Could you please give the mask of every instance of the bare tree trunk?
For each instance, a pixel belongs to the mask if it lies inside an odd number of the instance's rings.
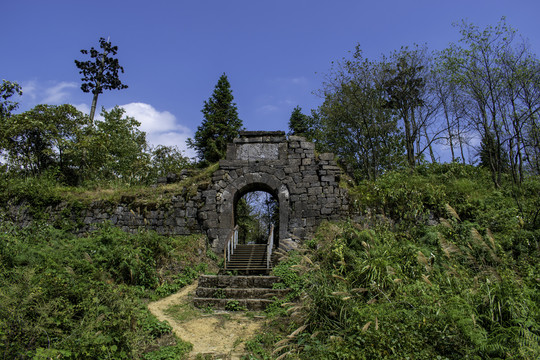
[[[93,93],[93,98],[90,113],[90,123],[93,124],[93,121],[97,104],[98,94],[99,93],[95,93],[94,95]]]

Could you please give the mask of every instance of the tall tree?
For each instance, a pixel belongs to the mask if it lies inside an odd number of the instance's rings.
[[[80,78],[83,82],[81,86],[82,91],[86,93],[92,92],[93,96],[90,114],[90,121],[93,121],[97,103],[98,96],[103,90],[124,89],[129,86],[123,84],[119,78],[119,71],[124,72],[123,67],[119,65],[118,59],[111,57],[111,55],[116,55],[118,50],[118,46],[113,46],[110,41],[100,38],[99,40],[101,51],[97,50],[93,47],[89,50],[81,50],[81,54],[90,54],[91,60],[83,61],[75,60],[76,67],[80,69],[79,73],[84,77]]]
[[[139,130],[140,123],[134,117],[124,116],[125,110],[117,106],[109,111],[102,110],[103,121],[96,121],[95,127],[87,134],[87,141],[84,149],[86,153],[88,178],[93,178],[105,180],[120,178],[128,182],[139,182],[147,173],[150,160],[150,156],[147,151],[146,133]]]
[[[349,172],[357,179],[375,179],[384,171],[399,166],[403,158],[403,145],[402,136],[397,125],[397,117],[394,110],[386,106],[386,94],[384,86],[385,72],[387,64],[383,61],[375,63],[363,58],[361,51],[358,46],[351,59],[345,59],[341,62],[335,64],[334,69],[327,76],[322,93],[325,99],[314,118],[317,123],[317,143],[321,150],[333,152],[344,160]]]
[[[74,154],[80,135],[82,126],[86,124],[87,118],[72,106],[66,104],[57,106],[45,105],[38,105],[31,110],[7,118],[3,125],[4,147],[6,151],[8,164],[11,169],[17,171],[22,171],[26,174],[38,175],[52,166],[58,167],[63,172],[74,165],[72,161],[76,158]]]
[[[197,129],[194,139],[188,139],[187,142],[188,147],[195,149],[201,162],[215,162],[225,157],[227,145],[237,136],[243,125],[242,121],[238,117],[237,109],[227,76],[224,72],[219,79],[214,89],[212,96],[205,102],[202,111],[204,118],[201,125]]]
[[[302,110],[300,106],[296,106],[293,110],[290,117],[288,127],[289,125],[289,135],[293,135],[304,136],[311,138],[310,129],[311,131],[311,120],[309,116],[302,113]]]
[[[457,25],[462,36],[459,46],[453,46],[445,51],[444,66],[451,71],[451,80],[468,99],[471,105],[467,115],[472,127],[476,132],[477,138],[482,139],[481,148],[479,152],[482,164],[490,169],[495,186],[500,186],[503,172],[510,172],[515,183],[519,185],[523,179],[524,163],[529,157],[527,152],[534,153],[534,146],[529,148],[527,130],[534,129],[540,109],[539,64],[537,59],[531,54],[523,40],[516,36],[516,31],[507,25],[504,17],[495,27],[489,26],[483,29],[471,23],[463,22]]]
[[[423,151],[420,147],[420,141],[427,122],[433,114],[433,109],[426,109],[428,113],[419,111],[426,106],[426,78],[429,71],[426,62],[426,49],[417,47],[411,51],[406,47],[396,52],[392,56],[393,61],[386,70],[387,79],[384,83],[384,87],[388,95],[387,107],[396,111],[403,122],[404,126],[404,135],[408,165],[413,169],[417,161],[418,157]],[[432,143],[428,138],[427,147]]]
[[[472,106],[469,99],[455,82],[452,77],[453,73],[452,69],[448,69],[444,61],[446,50],[437,55],[434,68],[433,85],[434,94],[438,99],[441,105],[441,115],[444,120],[446,134],[440,141],[443,145],[448,146],[451,152],[451,158],[452,162],[457,161],[459,158],[464,165],[466,162],[465,147],[470,145],[471,135],[470,123],[466,120]],[[459,157],[457,154],[459,150]]]
[[[22,95],[22,91],[21,87],[18,83],[5,80],[2,80],[2,84],[0,86],[0,121],[6,117],[9,117],[12,111],[18,107],[18,103],[10,99],[16,94],[20,96]]]

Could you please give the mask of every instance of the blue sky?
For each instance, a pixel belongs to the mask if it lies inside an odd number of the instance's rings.
[[[220,75],[227,73],[241,118],[247,130],[286,130],[291,110],[299,104],[306,114],[323,101],[312,93],[319,88],[333,61],[343,58],[359,43],[367,58],[376,58],[406,45],[427,43],[429,50],[440,50],[460,38],[452,23],[465,19],[482,27],[495,24],[505,15],[508,23],[528,39],[534,52],[538,55],[540,49],[539,0],[466,0],[443,1],[435,0],[322,1],[287,0],[261,1],[257,0],[139,1],[18,0],[3,2],[0,68],[0,79],[16,81],[24,87],[19,111],[25,111],[40,103],[54,104],[71,103],[83,110],[89,110],[91,95],[80,91],[80,76],[73,59],[86,60],[79,50],[99,46],[98,39],[110,37],[111,42],[119,47],[118,58],[125,71],[120,78],[130,88],[119,91],[106,91],[99,96],[98,107],[124,106],[129,114],[138,119],[152,144],[176,145],[185,150],[185,139],[192,136],[201,122],[203,102],[209,98]]]

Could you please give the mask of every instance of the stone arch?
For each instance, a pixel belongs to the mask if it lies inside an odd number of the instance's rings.
[[[211,185],[201,194],[200,202],[201,206],[197,215],[202,229],[206,231],[212,248],[218,252],[223,251],[234,227],[234,207],[237,200],[247,192],[259,189],[271,193],[278,201],[280,210],[279,231],[279,240],[286,240],[279,243],[280,247],[292,247],[291,241],[297,242],[312,234],[322,220],[336,220],[348,212],[348,200],[346,196],[346,190],[339,187],[341,171],[334,159],[334,155],[330,153],[315,154],[315,145],[302,137],[292,135],[287,138],[284,132],[247,131],[240,133],[238,138],[228,145],[226,159],[220,160],[218,169],[213,173]]]
[[[263,173],[252,173],[238,178],[233,181],[223,190],[221,200],[220,219],[219,226],[223,235],[235,227],[234,213],[235,207],[239,199],[248,192],[257,191],[264,191],[270,193],[273,197],[277,199],[279,206],[279,231],[278,238],[281,239],[287,237],[288,231],[289,213],[290,209],[289,204],[289,191],[286,185],[280,182],[276,177],[271,174]]]

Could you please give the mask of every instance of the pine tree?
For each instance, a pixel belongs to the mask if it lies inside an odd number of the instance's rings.
[[[294,135],[305,136],[309,135],[310,129],[310,119],[308,115],[303,114],[300,106],[296,106],[291,114],[288,126],[289,126],[289,135]]]
[[[238,114],[236,105],[233,101],[232,89],[225,73],[219,79],[212,95],[204,104],[202,111],[204,118],[202,123],[198,128],[193,139],[188,139],[187,142],[188,147],[195,149],[201,162],[206,162],[213,163],[225,157],[227,145],[236,137],[243,126],[242,121],[238,118]]]

